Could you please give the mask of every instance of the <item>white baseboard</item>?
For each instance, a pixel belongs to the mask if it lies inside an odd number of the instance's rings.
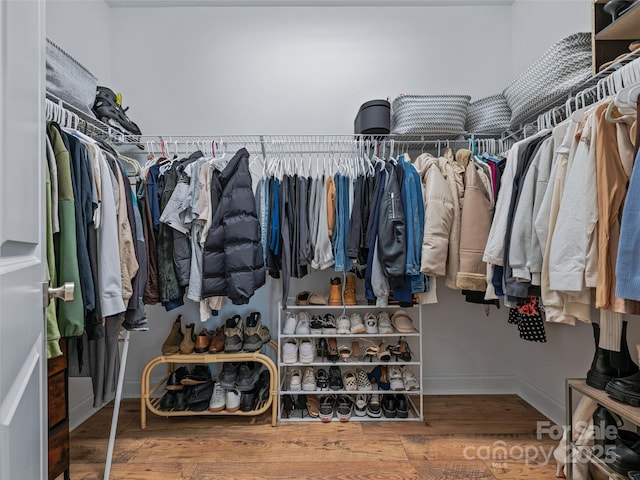
[[[83,423],[100,410],[93,407],[93,395],[89,395],[69,406],[69,429],[72,431]]]
[[[520,397],[554,422],[559,425],[564,425],[565,411],[564,399],[558,399],[550,395],[536,386],[530,383],[521,377],[517,376],[516,392]]]
[[[515,394],[516,390],[515,381],[517,377],[510,375],[429,375],[423,378],[424,393],[430,395],[449,395],[480,394]]]

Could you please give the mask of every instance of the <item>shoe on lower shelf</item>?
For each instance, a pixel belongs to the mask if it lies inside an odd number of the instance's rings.
[[[395,396],[396,404],[396,412],[397,418],[408,418],[408,412],[409,410],[408,405],[408,401],[405,394],[398,394]]]
[[[168,411],[172,410],[175,404],[175,398],[176,392],[172,390],[167,390],[160,400],[159,407],[160,411]]]
[[[241,392],[236,388],[231,388],[226,391],[226,397],[225,401],[226,405],[225,410],[230,413],[237,412],[240,406]]]
[[[302,391],[316,391],[316,382],[315,375],[313,367],[306,367],[304,370],[302,380]]]
[[[240,392],[244,392],[249,391],[253,389],[258,378],[260,366],[259,362],[244,362],[240,364],[235,382],[237,387]]]
[[[337,402],[336,411],[336,415],[340,422],[345,422],[349,421],[352,415],[353,411],[353,399],[347,395],[343,395],[338,398]]]
[[[182,390],[184,387],[181,382],[189,373],[187,367],[183,366],[178,368],[172,372],[167,380],[165,387],[166,390]]]
[[[382,405],[382,409],[383,413],[386,418],[396,418],[397,414],[397,410],[396,403],[394,395],[389,394],[383,396]]]
[[[209,407],[209,411],[216,412],[221,411],[225,409],[225,394],[224,390],[219,382],[215,382],[213,392],[210,400]]]
[[[368,404],[367,395],[363,394],[358,394],[355,401],[354,406],[354,414],[359,417],[363,417],[367,415],[367,406]]]
[[[289,382],[289,386],[288,390],[293,392],[294,391],[302,391],[302,373],[300,368],[295,367],[290,370],[289,375],[290,375]]]
[[[282,349],[282,359],[283,363],[287,364],[296,363],[298,359],[298,340],[294,338],[287,338],[284,343]]]
[[[401,368],[396,366],[390,366],[388,371],[389,373],[389,377],[390,389],[394,391],[401,391],[405,390],[405,386],[403,380],[403,374]]]
[[[331,421],[334,415],[335,397],[330,395],[321,396],[319,400],[319,417],[322,422],[327,423]]]
[[[237,377],[240,363],[236,362],[224,362],[220,373],[219,378],[220,383],[223,388],[231,388],[235,387]]]
[[[299,351],[299,359],[300,363],[304,363],[308,364],[313,362],[315,358],[315,353],[316,347],[313,339],[309,338],[304,338],[300,340],[298,349]]]
[[[412,369],[408,366],[403,366],[401,370],[402,374],[402,378],[404,386],[404,390],[411,391],[415,391],[420,389],[418,381]]]
[[[375,418],[380,418],[382,414],[381,407],[380,399],[380,395],[376,392],[378,387],[374,385],[371,389],[375,392],[370,395],[366,411],[368,417]]]

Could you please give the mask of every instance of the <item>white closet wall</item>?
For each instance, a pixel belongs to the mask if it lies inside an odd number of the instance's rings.
[[[556,2],[518,0],[511,6],[406,7],[204,8],[113,8],[100,28],[110,24],[110,87],[123,93],[123,102],[144,133],[198,135],[221,133],[330,134],[352,132],[355,113],[363,101],[406,93],[468,93],[475,98],[500,92],[516,74],[538,58],[549,45],[569,33],[590,30],[589,0]],[[442,287],[438,291],[440,304],[425,307],[424,370],[427,393],[517,393],[558,422],[563,419],[564,377],[585,375],[593,352],[590,327],[548,326],[548,345],[532,344],[519,339],[516,328],[507,324],[507,311],[503,308],[486,318],[483,307],[464,303],[460,294]],[[127,396],[139,396],[139,377],[144,364],[157,354],[175,316],[181,312],[184,319],[198,319],[194,304],[166,313],[162,307],[148,307],[151,331],[133,334],[124,390]],[[230,314],[261,310],[270,327],[275,328],[279,283],[271,280],[254,298],[249,306],[237,308],[230,304],[221,312],[220,321]],[[89,38],[77,45],[62,43],[61,25],[47,22],[48,34],[93,69],[84,54],[94,48],[104,48],[103,39]],[[292,281],[291,291],[327,288],[329,273]],[[71,401],[79,419],[84,407],[72,384]],[[640,338],[637,329],[631,329],[631,346]]]
[[[549,48],[552,43],[570,34],[581,31],[587,32],[591,30],[591,13],[593,0],[515,0],[511,8],[512,14],[511,23],[512,41],[513,73],[514,77],[523,71]]]

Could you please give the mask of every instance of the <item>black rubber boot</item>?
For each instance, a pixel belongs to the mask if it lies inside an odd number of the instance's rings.
[[[607,446],[615,445],[616,440],[618,437],[618,423],[615,417],[604,407],[598,404],[598,407],[592,416],[595,436],[594,437],[594,452],[596,455],[601,457],[605,455]]]
[[[623,321],[620,346],[620,352],[611,351],[611,365],[619,371],[617,377],[620,378],[628,377],[634,375],[640,371],[637,364],[633,360],[630,354],[626,338],[627,326],[627,321]]]
[[[607,383],[615,378],[619,377],[619,370],[611,364],[611,351],[599,347],[600,329],[598,324],[592,323],[594,333],[595,349],[595,354],[590,369],[587,374],[586,381],[587,384],[593,387],[604,391]],[[623,326],[623,333],[626,331]]]

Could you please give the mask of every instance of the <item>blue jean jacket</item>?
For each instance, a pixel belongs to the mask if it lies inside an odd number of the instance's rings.
[[[422,195],[422,188],[420,176],[414,165],[406,161],[402,155],[398,161],[402,163],[404,170],[404,176],[402,190],[402,197],[406,220],[407,253],[406,262],[406,274],[412,276],[420,274],[422,246],[422,241],[424,230],[424,205]]]

